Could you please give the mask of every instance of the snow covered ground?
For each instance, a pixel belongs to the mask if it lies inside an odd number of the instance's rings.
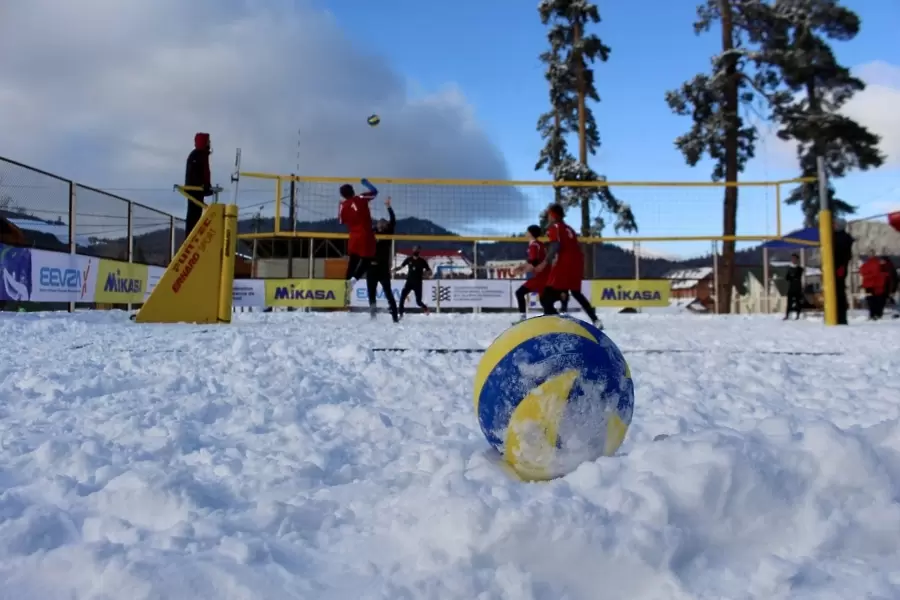
[[[621,451],[549,484],[516,484],[489,464],[472,410],[471,381],[478,354],[371,353],[372,346],[483,348],[510,323],[509,315],[413,315],[399,327],[361,315],[239,314],[235,325],[216,327],[135,325],[120,313],[0,315],[0,599],[21,600],[148,599],[187,600],[527,599],[564,600],[804,598],[820,600],[900,597],[900,322],[854,323],[849,328],[826,328],[812,321],[782,323],[779,318],[676,315],[624,315],[605,318],[609,332],[629,358],[636,384],[635,421]],[[840,351],[841,356],[788,353]]]

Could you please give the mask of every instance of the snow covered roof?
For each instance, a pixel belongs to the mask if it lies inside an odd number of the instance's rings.
[[[699,282],[713,275],[713,267],[701,267],[701,268],[678,270],[668,273],[665,278],[671,280],[671,290],[690,289],[697,286]]]
[[[804,268],[804,275],[811,276],[817,276],[821,275],[821,271],[818,267],[806,266]],[[771,267],[780,268],[786,268],[792,266],[792,263],[789,261],[776,261],[778,260],[769,262]]]

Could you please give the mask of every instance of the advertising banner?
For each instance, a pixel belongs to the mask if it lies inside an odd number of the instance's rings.
[[[350,306],[355,308],[368,307],[369,303],[368,298],[367,285],[366,281],[362,280],[355,283],[351,292],[351,299]],[[430,308],[434,309],[436,303],[430,298],[434,297],[437,282],[430,280],[424,280],[422,288],[422,299]],[[406,282],[406,279],[396,279],[391,281],[391,288],[394,297],[399,306],[401,294]],[[384,291],[379,284],[376,290],[376,302],[379,307],[383,308],[387,306]],[[411,293],[407,303],[407,308],[413,308],[414,304],[414,295]]]
[[[432,303],[437,304],[439,294],[440,306],[448,308],[508,308],[512,306],[511,284],[509,280],[483,280],[461,279],[455,280],[438,281],[438,286],[426,299],[430,297]]]
[[[32,265],[33,257],[30,249],[10,246],[0,244],[0,301],[29,301],[32,291]]]
[[[93,302],[100,259],[92,257],[37,250],[32,250],[31,290],[31,300],[37,302],[75,302],[88,303]]]
[[[591,303],[596,307],[640,307],[669,306],[670,280],[643,280],[623,279],[621,280],[600,280],[591,282],[592,286]]]
[[[94,302],[106,304],[114,304],[143,303],[148,281],[148,267],[145,265],[101,259],[98,267],[94,297]]]
[[[543,310],[537,293],[531,293],[528,297],[528,304],[527,306],[529,311],[541,311]],[[592,296],[592,281],[583,281],[581,289],[582,293],[590,303]],[[581,307],[575,299],[570,299],[567,308],[567,313],[583,312]],[[513,305],[515,308],[515,290],[524,283],[524,280],[512,281]],[[557,304],[557,309],[560,310],[560,304]]]
[[[266,288],[264,280],[244,279],[235,279],[233,285],[233,306],[240,307],[264,307],[266,304]]]
[[[347,282],[341,280],[302,279],[268,279],[263,281],[265,286],[265,306],[276,307],[344,308]]]

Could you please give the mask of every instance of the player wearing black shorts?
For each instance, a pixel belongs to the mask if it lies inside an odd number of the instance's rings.
[[[425,271],[430,275],[433,273],[427,261],[420,256],[420,249],[415,247],[411,256],[407,257],[399,267],[394,271],[398,271],[404,268],[408,269],[406,282],[401,293],[399,309],[399,313],[401,317],[403,316],[405,302],[411,292],[414,294],[415,300],[418,307],[422,309],[425,314],[429,314],[429,310],[422,300],[423,281]]]

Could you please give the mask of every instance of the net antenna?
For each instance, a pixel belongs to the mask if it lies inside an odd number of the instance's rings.
[[[241,154],[241,148],[236,149],[234,168],[231,176],[232,190],[232,204],[237,205],[240,176]]]

